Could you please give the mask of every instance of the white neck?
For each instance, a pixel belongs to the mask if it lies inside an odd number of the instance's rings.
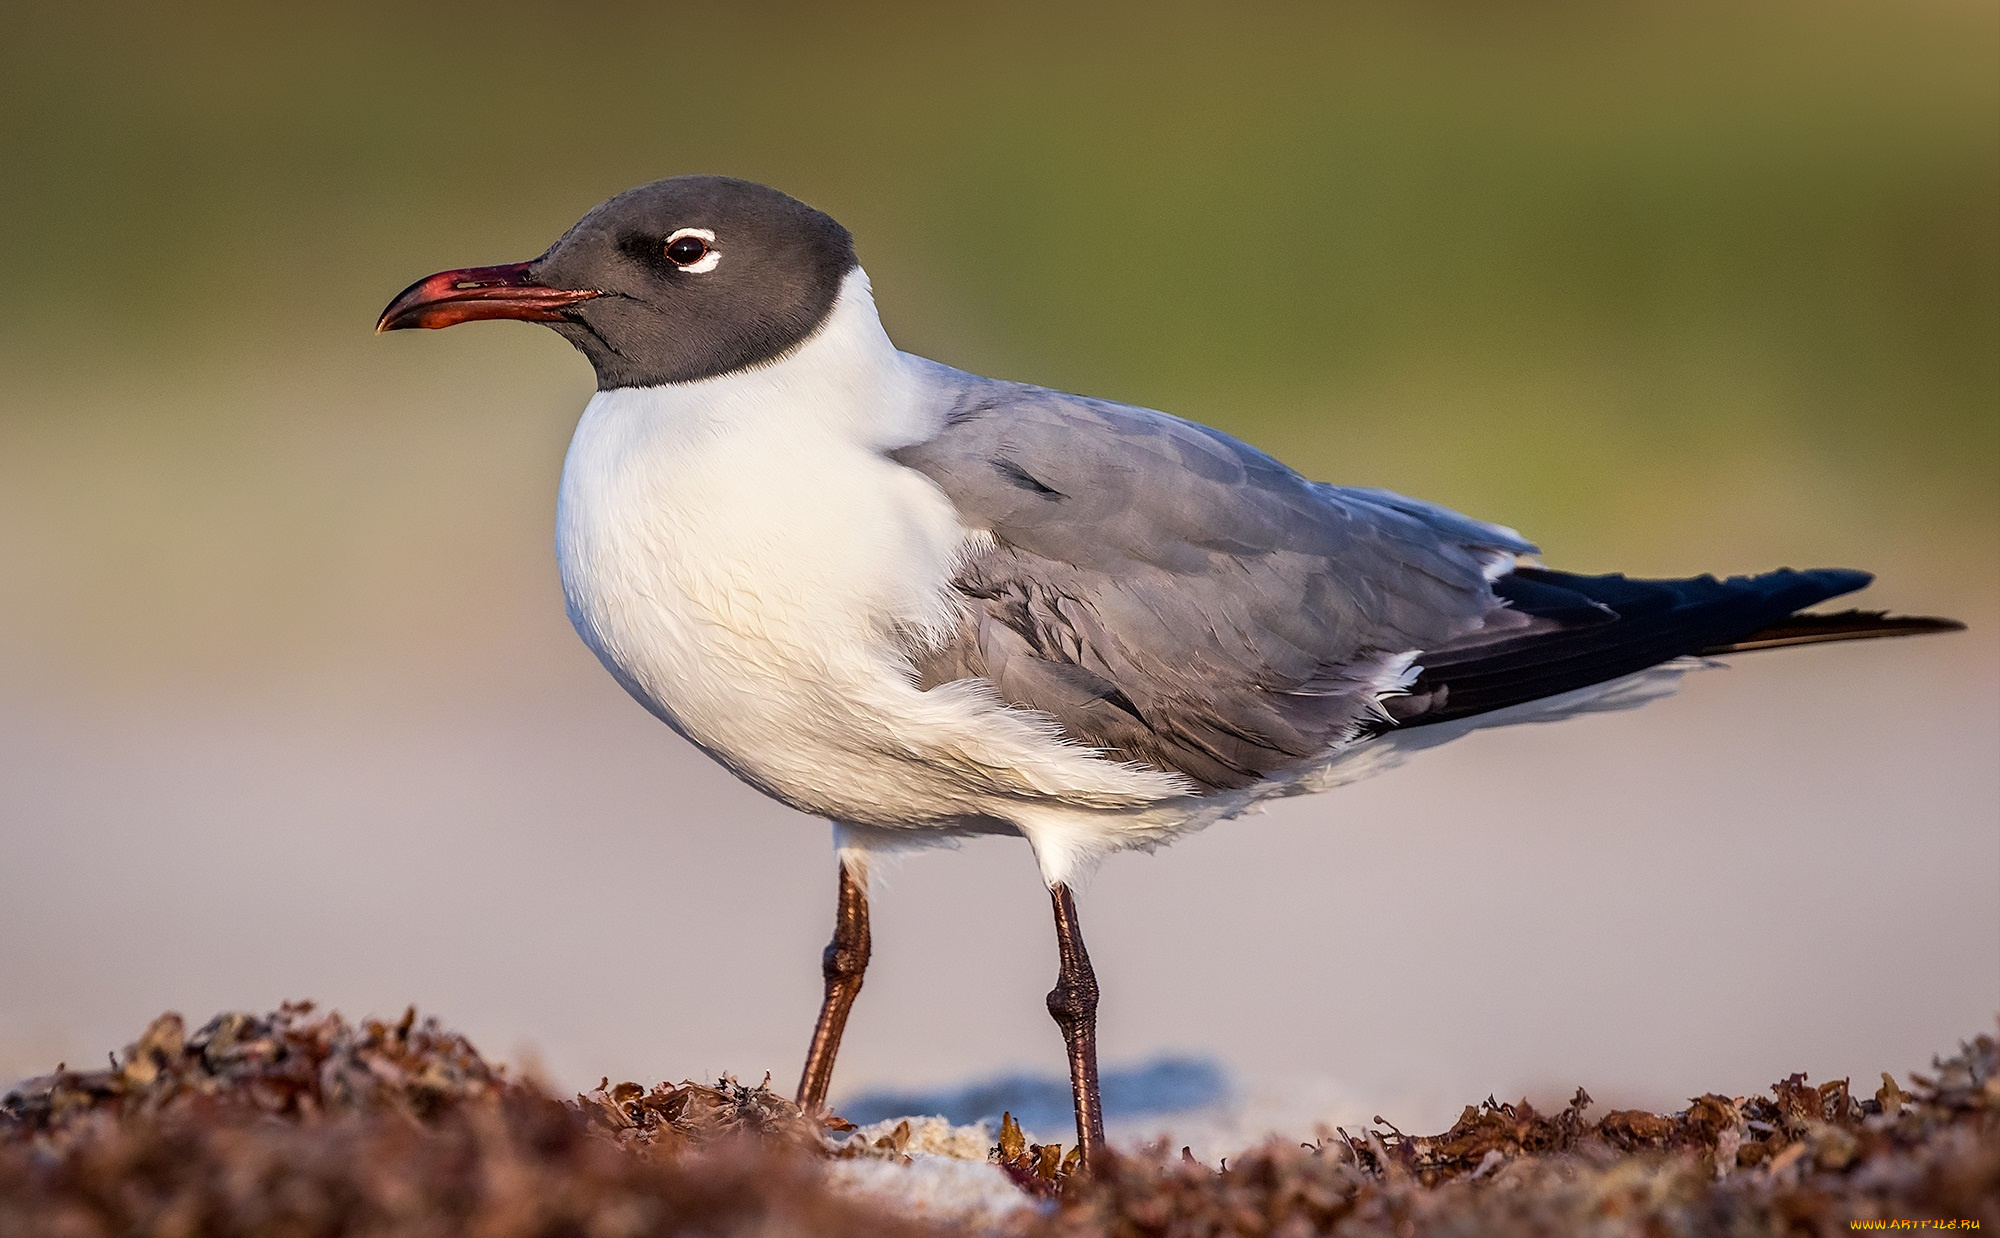
[[[843,442],[880,451],[920,441],[936,431],[935,415],[919,408],[911,372],[882,327],[865,271],[858,267],[846,276],[834,305],[818,328],[797,347],[770,363],[698,381],[600,393],[596,403],[644,403],[657,416],[686,422],[685,431],[706,425],[716,432],[753,435],[770,432],[816,438],[829,435]]]

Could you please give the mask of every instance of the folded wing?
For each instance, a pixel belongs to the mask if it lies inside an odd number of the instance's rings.
[[[1532,547],[1510,531],[1387,492],[1337,488],[1308,481],[1265,454],[1216,431],[1157,412],[935,368],[952,410],[940,435],[892,454],[933,479],[992,544],[963,567],[953,584],[963,603],[955,630],[912,643],[911,654],[922,687],[965,678],[988,679],[1006,701],[1053,715],[1072,739],[1119,757],[1175,770],[1210,788],[1238,787],[1323,754],[1380,715],[1379,697],[1402,686],[1419,651],[1521,620],[1503,607],[1490,582]]]

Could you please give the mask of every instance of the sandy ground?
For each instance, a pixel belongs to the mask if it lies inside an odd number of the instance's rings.
[[[1932,1051],[1992,1025],[2000,983],[2000,661],[1977,631],[1949,639],[1744,657],[1643,711],[1473,736],[1366,783],[1218,827],[1158,855],[1114,858],[1081,904],[1101,980],[1107,1065],[1175,1052],[1213,1060],[1231,1081],[1226,1104],[1118,1124],[1127,1137],[1163,1130],[1211,1155],[1263,1132],[1383,1115],[1411,1129],[1443,1128],[1468,1095],[1562,1101],[1581,1082],[1605,1105],[1671,1108],[1699,1089],[1754,1091],[1796,1069],[1820,1079],[1921,1066]],[[97,1060],[160,1010],[261,1009],[303,995],[360,1015],[417,1003],[574,1089],[617,1077],[792,1076],[810,1023],[833,888],[825,827],[763,801],[687,748],[581,665],[497,705],[416,683],[367,682],[224,700],[65,702],[15,695],[0,705],[0,1077]],[[1053,972],[1053,935],[1025,846],[998,840],[909,858],[877,891],[875,961],[842,1058],[836,1094],[943,1086],[1012,1068],[1054,1073],[1061,1045],[1040,1004]]]

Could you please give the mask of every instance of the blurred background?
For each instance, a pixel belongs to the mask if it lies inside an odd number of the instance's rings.
[[[1486,1094],[1672,1107],[1694,1093],[1919,1067],[2000,1011],[2000,8],[1984,0],[1470,4],[1064,6],[12,5],[0,29],[0,1080],[100,1059],[168,1007],[193,1017],[309,996],[356,1016],[417,1004],[565,1087],[717,1072],[794,1079],[814,1010],[834,885],[826,830],[737,785],[628,701],[566,628],[550,548],[555,479],[591,373],[554,334],[513,324],[372,338],[374,314],[405,283],[440,268],[532,258],[595,201],[664,174],[718,171],[778,184],[848,224],[900,345],[978,371],[1161,407],[1238,433],[1318,478],[1403,489],[1523,529],[1558,567],[1660,574],[1842,564],[1879,573],[1863,604],[1966,618],[1959,636],[1739,658],[1648,710],[1474,736],[1368,783],[1217,828],[1158,856],[1114,858],[1084,895],[1111,1067],[1168,1057],[1214,1083],[1169,1127],[1210,1137],[1376,1115],[1429,1130]],[[1006,1071],[1058,1074],[1061,1041],[1041,1006],[1056,958],[1027,848],[998,841],[910,858],[877,894],[875,963],[849,1033],[835,1095],[942,1093]]]

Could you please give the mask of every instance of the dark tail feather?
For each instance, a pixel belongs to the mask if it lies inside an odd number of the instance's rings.
[[[1849,610],[1825,614],[1798,614],[1728,642],[1699,649],[1699,655],[1708,656],[1816,643],[1959,631],[1967,626],[1960,621],[1939,617],[1890,615],[1880,611]]]
[[[1614,575],[1584,576],[1535,567],[1522,567],[1494,582],[1495,591],[1526,621],[1521,627],[1480,633],[1418,656],[1421,671],[1406,695],[1382,701],[1391,725],[1418,726],[1479,714],[1605,682],[1681,656],[1726,653],[1824,641],[1957,630],[1963,625],[1947,619],[1892,616],[1854,611],[1828,615],[1799,615],[1801,609],[1867,585],[1869,574],[1845,569],[1781,570],[1752,577],[1643,580]]]

